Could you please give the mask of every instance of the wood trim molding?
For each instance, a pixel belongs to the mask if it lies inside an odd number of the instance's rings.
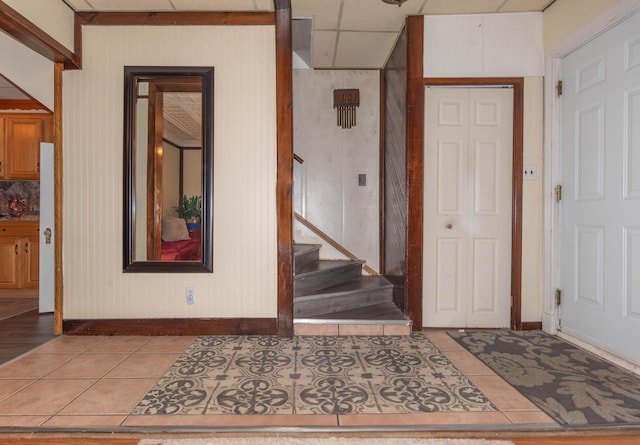
[[[63,334],[68,335],[123,335],[160,336],[173,335],[177,336],[188,335],[275,335],[278,330],[277,320],[273,318],[171,318],[167,319],[98,319],[76,320],[63,320]]]
[[[162,11],[160,12],[76,12],[76,18],[80,25],[116,25],[120,26],[135,25],[173,26],[204,25],[237,25],[241,26],[252,25],[275,25],[275,16],[273,12],[229,12],[207,11]]]
[[[513,149],[512,172],[512,245],[511,268],[511,294],[512,298],[511,311],[511,329],[520,330],[524,329],[522,321],[522,231],[523,191],[523,139],[524,87],[524,78],[513,78],[424,78],[424,85],[456,86],[471,85],[510,85],[514,88],[513,101]]]
[[[521,324],[522,328],[521,330],[541,330],[542,328],[542,322],[524,322]]]
[[[379,267],[381,276],[385,274],[385,258],[386,253],[385,248],[385,177],[386,166],[385,151],[386,109],[386,92],[385,69],[379,71],[379,138],[379,190],[378,209],[379,213],[378,217],[379,237]]]
[[[12,100],[6,99],[4,100],[0,100],[0,111],[21,110],[21,111],[38,110],[42,110],[49,111],[48,109],[37,101],[32,99],[24,100]]]
[[[56,63],[63,63],[71,66],[78,67],[79,61],[76,54],[61,44],[24,17],[4,2],[0,0],[0,28],[19,42],[47,59]]]
[[[407,28],[407,130],[406,148],[407,152],[407,191],[408,207],[407,230],[405,295],[407,314],[413,323],[412,331],[420,331],[422,327],[423,269],[423,226],[424,164],[424,101],[423,66],[424,16],[408,16],[406,24]]]
[[[292,66],[292,28],[291,21],[292,13],[290,0],[275,0],[276,46],[276,98],[277,120],[277,171],[276,186],[278,270],[277,282],[278,296],[277,300],[278,322],[278,336],[289,337],[293,335],[293,296],[294,292],[293,275],[293,211],[292,206],[293,170],[293,116],[292,97],[293,93]]]
[[[63,297],[64,293],[63,286],[63,146],[62,121],[63,103],[62,99],[63,81],[63,73],[64,67],[62,63],[56,63],[54,66],[54,100],[53,123],[54,145],[54,262],[54,333],[60,335],[63,331]]]

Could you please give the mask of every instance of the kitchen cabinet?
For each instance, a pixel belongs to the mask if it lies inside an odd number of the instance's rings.
[[[51,142],[53,138],[53,130],[52,119],[50,115],[26,113],[15,114],[0,114],[0,128],[2,144],[0,148],[0,179],[20,179],[35,180],[39,179],[40,142]]]
[[[0,265],[0,288],[37,288],[39,284],[39,223],[35,221],[0,221]]]

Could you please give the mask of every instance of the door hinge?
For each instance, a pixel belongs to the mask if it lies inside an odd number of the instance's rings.
[[[555,294],[555,302],[557,306],[560,306],[562,302],[562,292],[560,289],[556,289]]]
[[[563,81],[561,80],[559,80],[556,87],[557,92],[557,96],[562,96],[563,92]]]
[[[556,199],[558,202],[562,200],[562,185],[560,184],[558,184],[555,189]]]

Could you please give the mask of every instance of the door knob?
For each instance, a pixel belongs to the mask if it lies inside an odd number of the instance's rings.
[[[51,244],[51,238],[52,232],[50,228],[46,228],[43,234],[44,234],[45,238],[45,243],[47,244]]]
[[[447,230],[448,229],[452,229],[453,225],[450,223],[446,225]]]

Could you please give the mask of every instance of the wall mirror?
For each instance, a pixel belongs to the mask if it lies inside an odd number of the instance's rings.
[[[124,272],[212,272],[213,244],[213,67],[125,67],[124,128]]]

